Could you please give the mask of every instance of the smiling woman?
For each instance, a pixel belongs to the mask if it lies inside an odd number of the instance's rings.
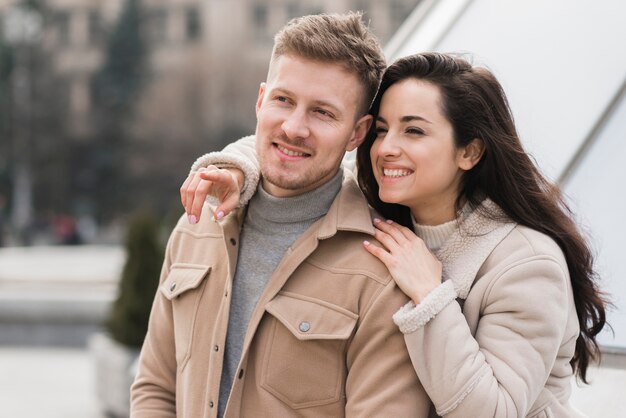
[[[379,187],[379,198],[386,202],[410,206],[415,210],[414,215],[420,224],[437,225],[453,219],[455,215],[454,204],[463,173],[471,168],[479,161],[483,149],[482,142],[478,140],[474,141],[467,147],[457,149],[454,139],[454,130],[440,106],[441,100],[439,90],[434,84],[410,78],[392,85],[386,92],[381,101],[381,112],[377,115],[375,131],[376,136],[370,151],[370,157],[375,167],[373,172]]]
[[[372,112],[377,126],[357,152],[360,185],[371,204],[382,214],[398,222],[374,220],[377,231],[375,236],[384,248],[366,243],[365,248],[386,264],[400,288],[413,300],[393,317],[404,336],[417,373],[440,416],[579,416],[569,403],[570,377],[575,372],[585,382],[587,366],[598,354],[596,336],[605,325],[605,300],[597,287],[592,255],[557,187],[543,178],[521,145],[503,89],[490,71],[473,66],[461,58],[445,54],[425,53],[399,59],[386,70]],[[455,364],[458,370],[448,377],[446,364]]]

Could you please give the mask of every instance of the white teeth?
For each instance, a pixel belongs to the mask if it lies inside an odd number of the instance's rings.
[[[298,156],[303,157],[301,156],[305,156],[308,154],[293,151],[289,150],[283,146],[277,145],[278,149],[285,154],[289,156]]]
[[[389,169],[383,168],[383,172],[384,176],[389,177],[402,177],[410,175],[412,172],[408,170],[394,169]]]

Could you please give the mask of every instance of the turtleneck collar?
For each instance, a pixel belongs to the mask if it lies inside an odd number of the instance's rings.
[[[445,242],[454,232],[458,228],[459,224],[471,211],[469,204],[465,204],[463,208],[459,211],[457,218],[445,223],[437,225],[426,225],[418,224],[413,216],[411,215],[414,231],[424,242],[431,252],[436,252],[441,248]]]
[[[247,216],[249,220],[256,224],[266,223],[275,224],[286,224],[308,222],[313,222],[325,215],[328,211],[337,194],[341,188],[343,179],[343,171],[341,168],[334,177],[329,181],[316,189],[298,196],[282,198],[273,196],[265,191],[260,182],[255,195],[250,200]]]

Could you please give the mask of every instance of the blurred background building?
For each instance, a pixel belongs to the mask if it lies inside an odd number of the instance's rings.
[[[176,192],[196,156],[218,148],[255,128],[254,105],[260,82],[265,78],[274,35],[290,18],[311,13],[362,10],[374,31],[385,43],[420,0],[313,0],[305,2],[290,0],[0,0],[1,133],[0,158],[0,210],[4,212],[5,240],[15,244],[84,241],[117,241],[120,237],[111,226],[125,221],[127,214],[138,207],[148,207],[160,216],[176,217],[181,212]]]

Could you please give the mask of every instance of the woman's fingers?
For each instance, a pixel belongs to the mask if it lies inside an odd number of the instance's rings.
[[[201,178],[199,174],[199,180],[196,184],[196,186],[190,212],[189,212],[191,216],[195,217],[196,221],[199,220],[201,215],[203,206],[207,196],[210,192],[210,188],[212,187],[212,183]]]
[[[370,253],[375,256],[389,268],[388,264],[391,260],[391,255],[384,249],[368,241],[364,241],[363,243],[366,250]]]
[[[186,193],[185,210],[189,217],[189,221],[193,224],[197,222],[199,218],[199,213],[194,213],[194,206],[197,206],[196,197],[196,192],[200,183],[203,181],[200,175],[200,170],[199,172],[194,173],[193,177],[187,186]]]
[[[187,210],[187,190],[193,178],[195,173],[190,173],[185,180],[182,185],[180,189],[180,192],[181,202],[186,211],[186,213],[190,213]]]
[[[219,220],[228,214],[238,206],[240,197],[240,190],[239,183],[236,176],[231,170],[223,169],[201,173],[201,178],[211,185],[207,193],[204,193],[204,199],[209,194],[217,198],[220,202],[214,213],[214,219]]]
[[[383,221],[378,218],[374,218],[373,223],[376,228],[381,231],[393,237],[398,244],[402,244],[409,239],[406,235],[401,229],[401,226],[391,221]],[[414,237],[415,235],[411,230],[410,232]]]

